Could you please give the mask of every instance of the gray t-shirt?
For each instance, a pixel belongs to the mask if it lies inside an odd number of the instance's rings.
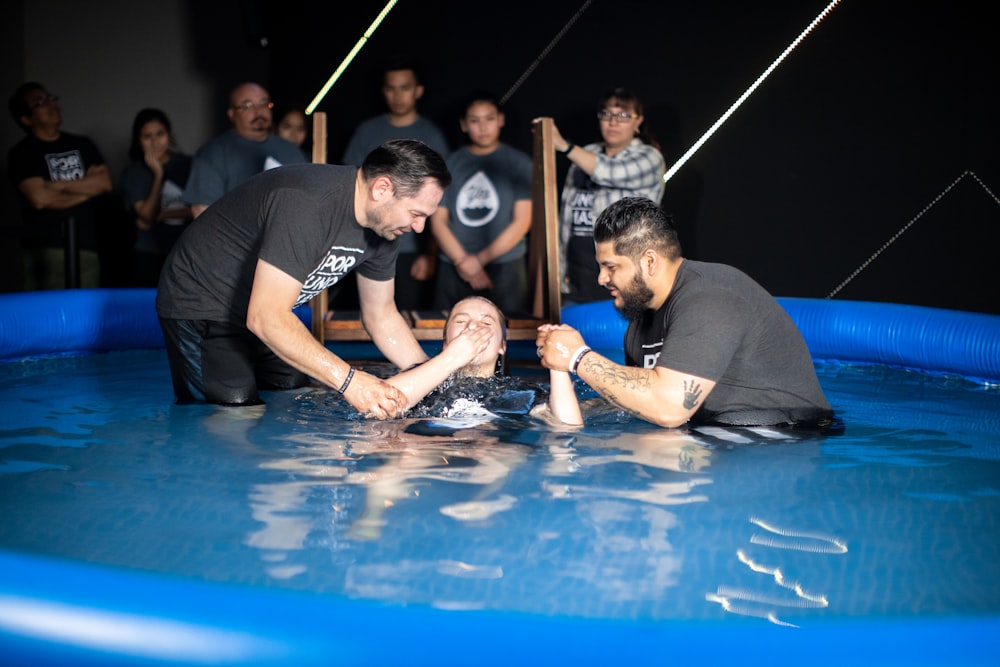
[[[304,155],[297,146],[275,135],[269,135],[265,141],[260,142],[249,140],[230,129],[202,146],[196,153],[182,199],[189,205],[210,205],[227,193],[253,176],[269,169],[285,165],[306,163]]]
[[[651,311],[640,321],[630,323],[626,333],[624,347],[627,364],[649,368],[660,366],[717,382],[691,422],[749,425],[819,422],[830,419],[833,414],[818,381],[809,350],[792,319],[770,294],[743,272],[728,265],[683,260],[670,295],[664,305],[655,314]]]
[[[452,177],[452,184],[445,193],[440,205],[448,209],[450,229],[467,252],[474,253],[486,247],[512,223],[515,202],[531,199],[532,162],[528,154],[501,143],[497,149],[487,155],[477,155],[464,148],[455,151],[446,161]],[[526,244],[523,237],[511,250],[493,261],[498,264],[524,257]],[[442,252],[441,261],[452,262]]]

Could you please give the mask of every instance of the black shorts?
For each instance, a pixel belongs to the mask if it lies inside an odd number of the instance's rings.
[[[258,389],[287,389],[305,386],[309,383],[309,377],[281,360],[251,332],[244,327],[227,323],[203,320],[180,320],[160,318],[175,393],[178,403],[206,402],[223,405],[261,405]]]

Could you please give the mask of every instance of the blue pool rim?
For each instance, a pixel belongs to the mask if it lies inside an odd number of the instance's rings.
[[[278,589],[212,583],[0,550],[0,661],[4,665],[509,665],[513,664],[584,665],[751,664],[765,658],[770,665],[996,665],[1000,654],[1000,616],[810,620],[807,628],[781,628],[757,619],[726,618],[720,621],[626,621],[541,616],[483,611],[446,611],[423,606],[402,606]],[[962,376],[977,382],[1000,383],[1000,316],[895,304],[779,298],[800,328],[815,359],[886,365]],[[147,289],[88,289],[0,295],[0,359],[9,363],[40,356],[163,347],[154,307],[155,291]],[[624,324],[608,302],[564,308],[563,321],[579,328],[593,347],[611,351],[620,347]]]

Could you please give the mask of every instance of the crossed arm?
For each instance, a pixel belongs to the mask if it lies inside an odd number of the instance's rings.
[[[63,210],[83,203],[94,197],[111,191],[112,184],[107,164],[89,167],[83,179],[60,181],[49,181],[37,176],[28,178],[18,183],[18,188],[34,208],[40,210]]]

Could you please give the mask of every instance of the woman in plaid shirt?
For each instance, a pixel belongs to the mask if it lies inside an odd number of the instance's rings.
[[[566,177],[561,197],[560,261],[564,305],[610,299],[608,292],[597,283],[598,266],[595,259],[593,237],[594,220],[610,204],[625,197],[643,196],[659,204],[664,191],[665,161],[656,144],[643,131],[643,104],[634,93],[624,88],[616,88],[601,96],[597,114],[603,141],[581,146],[568,142],[554,127],[554,145],[556,150],[566,156],[572,163]]]

